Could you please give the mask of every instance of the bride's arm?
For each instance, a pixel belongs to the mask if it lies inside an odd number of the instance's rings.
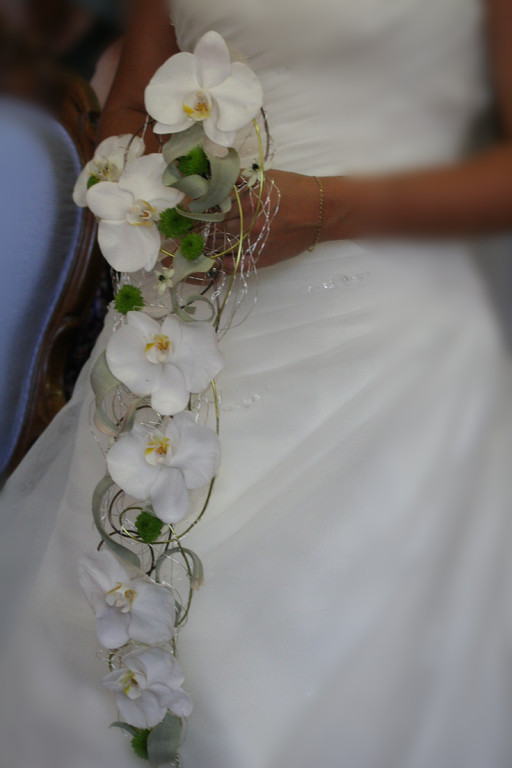
[[[501,125],[501,142],[489,151],[449,167],[391,175],[367,177],[322,177],[325,193],[325,204],[321,240],[385,237],[433,238],[484,234],[500,230],[512,230],[512,3],[508,0],[487,0],[489,52]],[[319,187],[314,178],[279,171],[268,174],[273,176],[281,194],[279,211],[273,223],[268,241],[260,260],[260,265],[273,263],[297,254],[314,241],[319,211]],[[235,214],[230,226],[237,232],[237,220]]]
[[[98,141],[112,135],[135,133],[144,125],[146,114],[144,103],[144,90],[155,71],[164,61],[179,50],[170,20],[168,5],[164,0],[134,0],[127,26],[120,63],[100,121],[98,132]],[[149,130],[146,137],[149,151],[157,151],[158,143]]]

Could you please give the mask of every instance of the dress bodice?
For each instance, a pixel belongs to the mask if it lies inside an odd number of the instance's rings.
[[[213,28],[245,56],[262,81],[271,129],[277,148],[275,167],[307,173],[356,173],[411,167],[452,161],[466,151],[475,122],[487,109],[490,92],[486,70],[483,29],[484,15],[483,0],[278,0],[172,0],[171,14],[181,50],[192,50],[200,35]]]

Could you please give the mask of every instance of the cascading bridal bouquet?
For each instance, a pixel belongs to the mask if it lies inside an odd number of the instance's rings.
[[[97,621],[97,633],[109,670],[102,683],[116,695],[119,720],[113,724],[130,735],[134,752],[154,766],[180,766],[179,753],[185,719],[192,713],[192,701],[182,687],[185,679],[177,660],[177,634],[187,621],[194,592],[203,583],[203,569],[198,555],[183,545],[184,536],[202,519],[210,500],[220,459],[219,429],[220,405],[215,380],[224,363],[217,341],[229,327],[248,290],[248,280],[278,207],[279,193],[263,172],[270,160],[271,143],[262,106],[263,96],[259,80],[244,62],[232,61],[226,43],[217,32],[206,32],[192,53],[176,53],[155,74],[144,93],[148,116],[141,135],[113,137],[102,142],[76,182],[74,197],[76,204],[89,207],[98,220],[98,245],[114,272],[117,320],[104,352],[97,358],[90,376],[96,404],[94,420],[98,440],[105,453],[107,473],[93,492],[93,520],[101,539],[97,550],[83,556],[79,564],[80,581]],[[173,134],[158,153],[145,155],[145,133],[151,129],[158,135]],[[241,225],[236,236],[228,232],[223,220],[235,205]]]

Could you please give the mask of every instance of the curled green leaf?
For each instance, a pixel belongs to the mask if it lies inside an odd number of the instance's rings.
[[[201,123],[196,123],[188,129],[174,134],[168,142],[163,146],[163,157],[167,164],[173,163],[177,158],[187,154],[193,149],[198,146],[202,146],[204,142],[204,132]]]
[[[191,176],[186,176],[182,177],[172,185],[176,189],[194,200],[197,198],[201,199],[209,193],[210,182],[201,176],[197,175],[193,175]]]
[[[207,192],[202,196],[192,201],[189,206],[191,212],[205,212],[219,204],[228,196],[240,173],[240,161],[239,156],[234,148],[230,148],[224,157],[216,157],[212,155],[207,155],[210,162],[210,179]]]
[[[98,532],[108,548],[118,557],[139,570],[141,567],[140,560],[136,554],[113,539],[111,537],[104,527],[102,520],[102,503],[105,496],[115,484],[110,476],[106,475],[98,484],[94,491],[92,501],[92,508],[94,524]]]
[[[182,727],[182,724],[180,719],[168,712],[163,721],[154,727],[149,736],[147,741],[148,755],[150,765],[155,768],[161,768],[161,766],[170,764],[176,759],[178,752]]]

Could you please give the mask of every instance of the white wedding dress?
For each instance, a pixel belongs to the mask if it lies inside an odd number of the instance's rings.
[[[193,600],[191,618],[179,637],[179,657],[194,706],[180,755],[185,768],[511,768],[512,656],[511,531],[512,372],[468,243],[370,243],[332,242],[259,273],[258,300],[248,318],[223,337],[226,366],[220,377],[222,466],[209,511],[186,542],[203,560],[207,582]],[[327,175],[385,171],[453,162],[467,151],[474,125],[489,105],[483,36],[483,7],[473,0],[174,0],[172,13],[180,46],[190,51],[203,32],[214,28],[243,54],[261,79],[276,152],[273,167],[308,174]],[[139,765],[122,733],[107,727],[116,717],[114,697],[99,683],[107,669],[98,652],[94,618],[77,583],[76,558],[97,544],[90,508],[92,490],[106,469],[89,427],[92,405],[86,366],[72,400],[30,452],[2,496],[2,632],[5,636],[1,688],[1,765],[10,768],[128,768]],[[110,334],[110,317],[92,359]]]

